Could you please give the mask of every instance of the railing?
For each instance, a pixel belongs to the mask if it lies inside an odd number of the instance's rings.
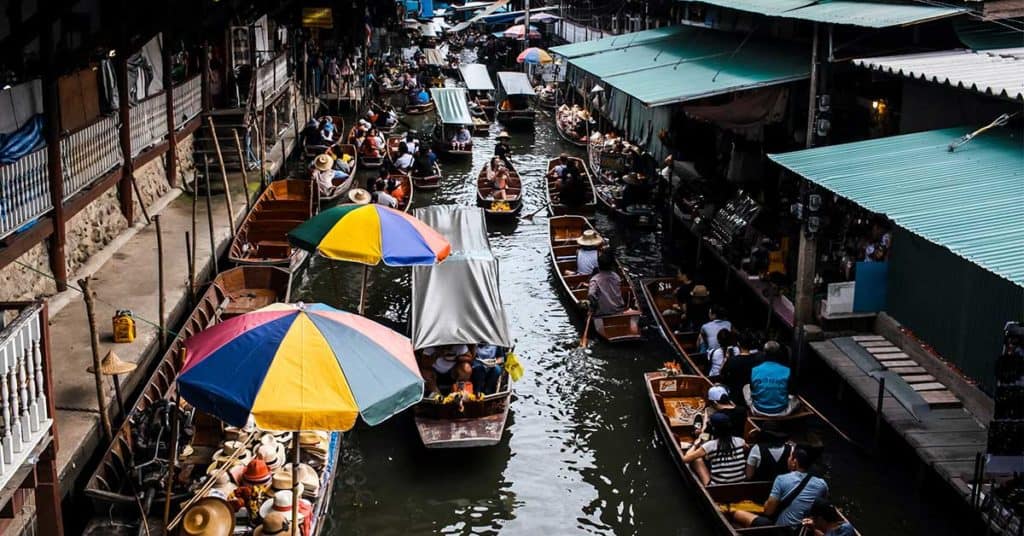
[[[556,33],[559,37],[569,43],[574,43],[588,41],[602,38],[611,35],[609,32],[563,19],[558,21]]]
[[[257,108],[262,108],[265,104],[263,101],[264,95],[269,98],[276,94],[285,84],[288,80],[287,67],[287,56],[283,51],[272,60],[260,66],[257,70],[256,105]]]
[[[48,438],[52,423],[50,411],[47,376],[49,371],[48,341],[44,341],[44,327],[48,321],[45,306],[40,302],[24,304],[0,304],[0,309],[7,310],[15,306],[20,310],[19,314],[7,327],[0,331],[0,423],[0,489],[4,488],[10,479],[24,463],[29,462],[34,450]]]
[[[173,88],[174,111],[175,119],[175,125],[176,131],[180,129],[190,120],[198,116],[202,110],[202,82],[199,74]]]
[[[167,134],[166,95],[162,92],[139,102],[130,109],[130,122],[132,157],[137,156],[146,149],[164,140]]]
[[[119,141],[118,122],[115,117],[104,117],[62,139],[61,146],[64,180],[64,197],[65,201],[106,173],[124,163]]]
[[[0,167],[0,238],[7,236],[32,220],[48,212],[52,206],[50,195],[48,175],[48,154],[45,146],[12,163]]]

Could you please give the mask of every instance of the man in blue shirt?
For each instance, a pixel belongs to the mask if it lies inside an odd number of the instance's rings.
[[[823,479],[807,474],[807,470],[810,463],[810,455],[803,447],[793,449],[788,462],[789,472],[776,477],[768,499],[764,504],[763,515],[744,511],[733,511],[733,518],[741,527],[763,527],[776,525],[790,527],[799,526],[810,511],[814,501],[828,497],[828,487]]]
[[[826,499],[819,499],[814,502],[809,511],[806,518],[802,522],[803,526],[813,528],[814,534],[824,536],[856,536],[857,532],[853,525],[843,517],[831,502]]]
[[[744,398],[749,408],[756,414],[768,416],[781,416],[788,415],[799,406],[799,398],[789,395],[789,383],[791,374],[785,349],[775,341],[769,341],[765,346],[765,360],[751,370],[751,376],[750,383],[743,388]]]

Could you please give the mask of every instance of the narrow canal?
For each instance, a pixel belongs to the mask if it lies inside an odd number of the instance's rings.
[[[489,448],[449,451],[424,449],[407,414],[373,428],[362,425],[347,434],[327,534],[370,535],[403,534],[710,534],[714,530],[693,494],[685,485],[656,433],[654,418],[640,379],[643,372],[658,368],[673,355],[652,325],[643,344],[619,347],[593,342],[589,352],[578,349],[581,320],[568,314],[549,265],[546,218],[543,211],[532,221],[491,233],[492,247],[501,262],[501,291],[525,375],[515,386],[511,417],[501,445]],[[833,496],[864,534],[959,534],[956,515],[918,496],[912,470],[898,461],[878,462],[843,444],[835,434],[822,433],[828,449],[823,469],[832,486]],[[549,116],[538,116],[536,133],[512,133],[515,166],[524,177],[526,214],[542,206],[545,200],[543,176],[548,159],[562,152],[581,153],[560,140]],[[357,307],[361,269],[315,257],[297,282],[292,300],[321,301],[351,311]],[[668,258],[663,259],[660,233],[635,233],[599,214],[594,223],[610,239],[627,269],[634,276],[659,276],[672,273]],[[410,270],[381,267],[372,269],[367,315],[406,333],[410,301]],[[440,190],[417,193],[414,207],[449,203],[473,205],[475,175],[493,151],[495,129],[490,138],[474,138],[477,147],[472,162],[443,162],[445,179]],[[425,133],[431,119],[411,125]]]

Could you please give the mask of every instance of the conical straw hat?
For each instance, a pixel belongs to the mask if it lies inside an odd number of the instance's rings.
[[[119,358],[115,352],[110,350],[102,360],[100,366],[100,374],[109,376],[125,374],[134,371],[138,366],[134,363],[123,361]],[[86,371],[93,374],[94,370],[93,366],[89,366]]]

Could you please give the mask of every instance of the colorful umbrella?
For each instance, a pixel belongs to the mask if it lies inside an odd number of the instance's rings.
[[[406,337],[363,317],[323,305],[300,304],[276,304],[227,320],[188,339],[186,361],[177,381],[181,395],[194,406],[234,426],[244,426],[250,414],[261,429],[286,431],[309,430],[342,431],[352,429],[359,414],[369,425],[375,425],[420,401],[423,394],[423,384],[410,342]]]
[[[526,49],[518,55],[517,60],[518,63],[534,64],[548,64],[553,62],[552,56],[544,50],[536,47],[531,47]]]
[[[522,24],[518,24],[510,27],[505,30],[502,35],[507,38],[518,39],[523,39],[525,31],[525,26]],[[531,25],[530,28],[529,39],[540,39],[541,35],[536,26]]]
[[[361,263],[368,266],[378,264],[382,261],[389,266],[431,265],[441,262],[451,253],[450,243],[438,232],[408,214],[377,204],[362,205],[342,205],[331,208],[313,217],[289,232],[289,240],[293,246],[317,253],[331,259]],[[368,270],[364,267],[358,313],[364,312],[365,293]]]

